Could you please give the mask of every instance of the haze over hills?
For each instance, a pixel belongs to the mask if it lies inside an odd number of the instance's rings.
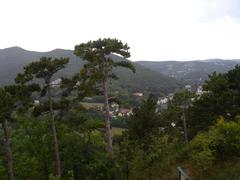
[[[67,67],[63,70],[58,73],[56,78],[63,76],[69,76],[80,71],[78,70],[82,67],[83,63],[79,58],[75,56],[71,50],[56,49],[48,52],[42,52],[28,51],[19,47],[10,47],[12,48],[0,49],[0,64],[1,62],[0,71],[0,84],[3,85],[13,83],[15,78],[17,74],[23,71],[23,67],[33,61],[38,61],[42,56],[53,57],[69,57],[70,61]],[[113,82],[113,87],[118,89],[119,88],[128,89],[131,91],[150,91],[154,93],[167,93],[172,92],[178,88],[183,87],[181,81],[175,79],[164,75],[158,72],[149,69],[137,63],[134,63],[137,71],[135,75],[128,70],[119,68],[121,69],[116,70],[120,78],[119,81]],[[124,60],[117,56],[113,55],[114,60]]]
[[[213,73],[215,71],[221,73],[226,72],[231,69],[233,69],[236,64],[240,64],[240,60],[236,59],[232,60],[214,59],[211,59],[207,60],[185,61],[139,61],[135,62],[145,67],[157,72],[160,72],[165,75],[184,81],[185,83],[196,84],[200,84],[204,82],[208,77],[208,75]]]

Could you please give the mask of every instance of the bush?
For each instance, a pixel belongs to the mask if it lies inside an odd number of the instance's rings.
[[[195,162],[197,166],[204,170],[208,169],[214,162],[215,161],[222,160],[226,160],[235,157],[240,157],[240,121],[236,122],[230,121],[232,122],[225,122],[223,118],[220,118],[216,124],[215,126],[211,127],[207,133],[200,133],[192,140],[190,144],[191,154],[191,159]]]

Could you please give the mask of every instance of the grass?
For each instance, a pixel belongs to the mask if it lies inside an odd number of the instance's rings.
[[[240,176],[240,160],[233,160],[231,161],[222,163],[212,168],[213,170],[209,173],[207,177],[204,178],[207,180],[239,180]]]
[[[93,109],[102,110],[104,106],[104,103],[95,103],[81,102],[81,105],[86,109]]]
[[[126,130],[124,128],[120,128],[114,127],[112,129],[112,136],[118,135],[122,135],[122,132]]]

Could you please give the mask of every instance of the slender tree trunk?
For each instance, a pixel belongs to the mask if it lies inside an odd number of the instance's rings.
[[[185,143],[188,143],[188,139],[187,126],[186,119],[185,110],[186,106],[184,104],[183,109],[183,121],[184,133],[184,137]]]
[[[9,180],[14,180],[13,164],[13,159],[11,150],[9,140],[8,130],[7,121],[5,120],[2,124],[3,131],[4,137],[4,145],[7,159],[8,169],[8,176]]]
[[[54,113],[53,108],[53,104],[52,99],[51,88],[49,84],[48,90],[48,94],[50,110],[51,118],[51,126],[53,139],[54,147],[55,157],[56,163],[56,167],[57,175],[60,179],[61,177],[61,164],[60,160],[59,149],[57,135],[55,123]]]
[[[107,143],[107,150],[109,154],[110,158],[113,158],[113,154],[112,139],[110,123],[109,107],[108,100],[108,80],[106,80],[103,82],[104,94],[104,110],[105,126],[105,138],[107,139],[105,139]]]

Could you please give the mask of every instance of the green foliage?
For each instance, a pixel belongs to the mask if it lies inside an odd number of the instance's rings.
[[[124,44],[120,41],[116,39],[112,39],[108,38],[109,39],[99,39],[96,41],[91,41],[75,46],[74,54],[85,60],[83,61],[87,61],[80,72],[80,76],[82,77],[82,81],[80,84],[80,88],[84,88],[89,87],[92,89],[99,89],[103,92],[104,96],[104,105],[105,117],[104,115],[105,123],[105,133],[106,137],[105,137],[107,144],[107,150],[111,158],[113,155],[112,141],[110,125],[109,107],[108,102],[109,80],[114,79],[118,79],[118,78],[114,71],[113,71],[115,67],[122,67],[127,68],[131,70],[135,73],[135,67],[130,62],[124,61],[116,62],[112,59],[110,55],[114,54],[122,56],[124,58],[130,57],[129,48],[127,44]]]
[[[105,79],[119,79],[113,71],[113,68],[120,66],[123,67],[128,68],[135,72],[135,68],[134,67],[130,62],[126,61],[115,62],[111,57],[110,55],[112,54],[116,54],[126,58],[130,57],[130,55],[129,48],[127,44],[124,44],[120,41],[116,39],[112,39],[108,38],[109,39],[100,39],[95,41],[91,41],[75,46],[74,54],[78,56],[87,62],[84,66],[80,74],[85,80],[83,85],[87,84],[96,85],[96,83],[101,83],[105,81],[107,80]]]
[[[160,133],[159,128],[159,124],[161,124],[158,113],[156,111],[156,100],[153,96],[149,96],[149,98],[143,102],[141,106],[133,111],[133,114],[130,118],[128,122],[128,131],[123,132],[122,138],[119,137],[115,142],[119,150],[117,156],[118,156],[117,163],[118,161],[117,171],[119,171],[120,179],[153,179],[158,177],[164,172],[179,158],[182,145],[178,143],[178,139],[174,137],[170,137],[167,133]]]
[[[186,91],[177,92],[169,103],[167,109],[157,112],[157,100],[151,95],[144,101],[145,97],[135,99],[128,92],[121,89],[120,93],[113,93],[113,99],[123,107],[136,107],[129,119],[111,119],[112,124],[125,129],[115,128],[114,145],[114,156],[111,160],[106,152],[106,145],[104,133],[105,128],[102,113],[92,110],[85,110],[78,101],[88,95],[102,94],[103,84],[111,79],[117,79],[116,67],[126,67],[135,72],[133,65],[128,61],[120,61],[113,58],[117,54],[125,58],[130,57],[129,47],[117,39],[101,39],[81,44],[75,47],[74,53],[86,62],[80,73],[70,78],[62,78],[63,83],[61,89],[56,91],[63,92],[63,97],[54,97],[53,108],[55,114],[57,134],[62,170],[62,179],[137,179],[172,179],[177,178],[176,167],[183,163],[193,178],[213,179],[211,173],[216,172],[216,179],[223,179],[227,177],[235,178],[239,168],[240,148],[240,120],[237,116],[240,112],[240,85],[239,81],[240,75],[240,66],[224,74],[213,74],[204,86],[207,93],[197,98],[193,93]],[[43,57],[38,61],[26,66],[23,74],[19,74],[15,81],[19,84],[0,88],[0,121],[9,120],[11,116],[15,118],[15,122],[10,124],[10,139],[14,160],[14,173],[17,179],[60,179],[55,176],[54,149],[52,145],[52,135],[49,131],[51,124],[48,105],[43,98],[39,106],[29,109],[35,92],[41,91],[44,96],[49,89],[51,80],[55,73],[64,68],[68,62],[68,58],[49,58]],[[187,145],[181,141],[182,137],[182,107],[186,107],[186,113],[192,140]],[[1,143],[0,146],[0,178],[7,178],[6,158]],[[234,165],[232,170],[225,170],[228,164]],[[25,111],[17,111],[20,107],[25,107]],[[103,98],[95,97],[95,100],[103,101]],[[176,123],[176,127],[171,126],[172,121]],[[4,134],[0,129],[0,135]],[[219,164],[223,165],[220,169]],[[218,168],[222,171],[220,174]]]
[[[4,90],[5,89],[0,88],[0,100],[1,98],[0,105],[0,121],[1,123],[6,120],[10,120],[8,119],[10,118],[13,111],[14,110],[15,100],[13,96],[11,96],[11,94]]]
[[[238,88],[239,84],[238,80],[240,71],[239,65],[234,69],[224,74],[220,74],[214,73],[210,76],[209,75],[209,80],[205,82],[204,89],[208,92],[201,96],[198,100],[194,102],[192,107],[190,109],[190,120],[189,124],[191,127],[191,136],[193,137],[199,131],[207,130],[209,126],[210,126],[217,122],[215,121],[219,116],[223,116],[226,120],[230,120],[240,113],[240,93]]]
[[[57,58],[53,59],[50,57],[43,57],[37,62],[33,62],[28,65],[29,66],[24,67],[24,74],[19,74],[16,79],[16,82],[19,83],[24,83],[34,79],[34,77],[37,78],[43,78],[45,81],[49,79],[58,71],[64,68],[65,66],[69,61],[69,59],[67,58]]]
[[[211,128],[208,132],[204,133],[200,133],[192,140],[191,145],[191,155],[192,159],[196,162],[196,164],[204,170],[206,170],[211,167],[212,164],[216,161],[225,160],[230,159],[236,157],[240,157],[240,147],[239,143],[240,135],[240,121],[236,122],[225,122],[223,118],[219,119],[216,125],[212,127]]]
[[[127,128],[127,119],[126,118],[116,117],[118,118],[113,118],[111,119],[111,123],[112,127],[125,128]]]
[[[172,101],[171,102],[173,105],[178,106],[184,105],[189,106],[191,103],[191,99],[196,97],[195,93],[194,93],[190,91],[185,90],[183,91],[179,91],[175,93]]]
[[[59,99],[61,100],[55,101],[53,103],[53,109],[58,111],[58,116],[61,116],[63,118],[65,114],[70,108],[70,101],[64,98]],[[36,117],[44,114],[49,112],[49,102],[43,101],[41,101],[40,104],[36,105],[32,108],[31,109],[32,115]]]
[[[131,115],[128,121],[128,127],[130,138],[137,140],[141,140],[145,139],[145,140],[149,138],[153,134],[155,134],[159,132],[158,130],[159,124],[159,117],[156,111],[156,98],[155,100],[154,96],[150,95],[148,99],[144,101],[142,105],[140,107],[133,110],[133,115]]]
[[[167,135],[153,135],[147,143],[148,144],[140,143],[137,141],[129,139],[127,131],[123,135],[123,139],[119,143],[119,149],[117,161],[118,164],[117,169],[119,175],[119,179],[153,179],[159,177],[163,174],[166,174],[172,164],[176,162],[180,155],[182,149],[182,145],[177,143],[177,141],[173,140]],[[146,146],[148,146],[147,152],[146,150]]]
[[[49,92],[51,80],[54,74],[64,68],[69,61],[69,59],[67,58],[55,58],[47,57],[44,57],[40,58],[40,61],[30,63],[30,64],[24,67],[24,73],[22,73],[18,74],[15,80],[16,83],[21,85],[24,86],[30,82],[35,81],[38,79],[39,80],[38,83],[42,84],[41,81],[42,79],[44,83],[43,86],[43,87],[41,90],[41,96],[45,96],[47,92],[48,90]]]
[[[18,123],[19,121],[18,128],[12,129],[11,133],[11,137],[12,149],[14,160],[14,169],[15,175],[17,179],[27,179],[32,178],[37,179],[41,179],[39,175],[40,175],[44,178],[48,178],[48,173],[52,171],[53,167],[52,151],[51,146],[51,136],[49,132],[49,121],[41,119],[33,119],[26,117],[18,117]]]
[[[187,125],[188,123],[189,118],[188,115],[188,109],[192,104],[192,99],[197,98],[195,94],[192,92],[184,90],[185,91],[179,91],[175,93],[172,100],[169,100],[168,105],[167,103],[167,108],[162,110],[160,114],[161,124],[161,126],[166,128],[165,132],[166,131],[175,137],[176,136],[183,138],[182,134],[181,136],[181,131],[183,131],[183,122],[182,118],[183,114],[183,107],[184,109]],[[172,127],[171,123],[175,123],[175,127]],[[188,125],[187,128],[189,128]]]
[[[203,170],[207,170],[208,168],[212,166],[214,159],[215,161],[214,153],[214,149],[213,151],[210,147],[212,144],[214,140],[215,139],[209,138],[207,134],[198,134],[193,140],[191,143],[192,148],[191,157],[198,167],[199,167]]]
[[[99,127],[103,127],[99,121],[87,120],[82,124],[81,131],[74,130],[63,124],[58,123],[57,126],[60,149],[61,157],[62,159],[63,179],[72,179],[70,178],[79,179],[111,179],[113,176],[113,171],[109,167],[113,165],[105,152],[105,145],[103,133],[97,130]],[[18,126],[11,130],[11,142],[13,145],[14,168],[16,179],[42,179],[55,178],[54,173],[55,166],[54,162],[51,135],[49,131],[50,121],[48,116],[33,118],[25,116],[18,116]],[[0,149],[0,173],[7,175],[6,167],[2,166],[3,161],[5,165],[5,160],[2,155],[1,148]]]
[[[86,179],[109,179],[111,175],[111,171],[108,167],[109,162],[107,156],[105,152],[105,144],[103,140],[104,139],[101,134],[95,133],[86,134],[82,133],[70,132],[65,134],[61,142],[62,152],[62,157],[68,157],[63,160],[62,164],[64,171],[63,173],[65,174],[69,171],[73,171],[75,179],[81,179],[79,178]]]

